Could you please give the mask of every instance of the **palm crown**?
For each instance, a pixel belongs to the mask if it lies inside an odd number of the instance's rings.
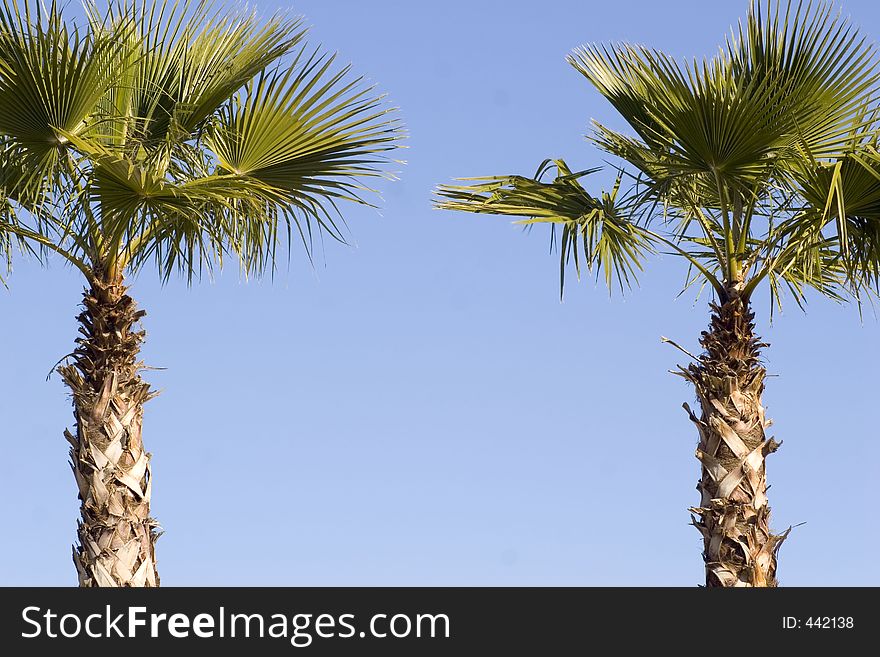
[[[0,145],[6,240],[18,238],[26,248],[54,250],[87,276],[116,276],[154,261],[165,276],[178,271],[189,277],[232,254],[247,273],[258,273],[272,264],[278,239],[301,239],[308,250],[315,230],[341,238],[335,201],[342,199],[363,202],[364,178],[381,175],[387,152],[397,147],[401,128],[380,94],[335,66],[333,58],[307,48],[301,21],[279,15],[261,23],[253,13],[210,10],[207,2],[160,3],[112,0],[104,13],[88,4],[85,28],[68,27],[56,3],[48,9],[32,9],[9,0],[0,9]]]
[[[582,177],[596,170],[572,172],[562,160],[543,162],[534,178],[515,176],[465,179],[469,184],[440,186],[439,208],[525,217],[524,223],[548,222],[561,225],[560,255],[563,278],[566,264],[604,269],[607,284],[631,285],[645,255],[661,247],[685,257],[694,272],[724,298],[726,287],[738,286],[746,299],[765,278],[777,302],[784,288],[800,303],[807,287],[836,298],[877,283],[880,259],[880,154],[877,141],[876,93],[878,77],[876,51],[829,4],[765,6],[753,1],[746,21],[730,33],[725,46],[711,59],[680,63],[661,52],[637,45],[585,46],[572,51],[567,60],[616,108],[635,134],[624,134],[594,122],[593,144],[623,161],[615,189],[593,196],[581,185]]]

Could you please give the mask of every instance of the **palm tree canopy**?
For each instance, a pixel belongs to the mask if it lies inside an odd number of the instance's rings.
[[[302,20],[280,14],[263,21],[252,11],[215,8],[208,1],[111,0],[102,8],[89,2],[84,26],[67,20],[54,0],[49,7],[4,0],[0,10],[0,218],[5,254],[15,239],[32,249],[56,252],[88,276],[121,274],[155,262],[164,278],[177,271],[190,278],[222,262],[224,255],[237,259],[246,274],[257,274],[274,265],[278,241],[301,239],[308,251],[318,231],[341,240],[337,200],[366,203],[367,179],[386,174],[391,151],[399,147],[403,131],[393,109],[375,89],[336,65],[335,57],[307,47]]]
[[[783,290],[789,290],[800,304],[808,287],[837,299],[880,283],[880,150],[878,146],[877,84],[879,79],[877,51],[829,2],[765,2],[754,0],[744,21],[731,31],[723,48],[712,58],[681,63],[657,50],[631,45],[588,45],[572,51],[567,60],[613,105],[635,134],[620,133],[595,122],[591,142],[623,162],[613,191],[592,196],[581,182],[593,170],[574,172],[561,160],[545,161],[534,177],[506,176],[462,179],[466,184],[439,186],[438,208],[524,217],[522,223],[548,222],[561,228],[560,262],[563,279],[567,265],[603,269],[608,285],[631,286],[647,254],[665,248],[687,259],[696,280],[707,282],[723,295],[733,285],[748,297],[765,278],[777,303]]]

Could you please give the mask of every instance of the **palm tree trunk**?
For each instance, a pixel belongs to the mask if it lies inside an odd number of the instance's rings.
[[[700,342],[705,353],[681,373],[694,384],[702,412],[699,420],[688,406],[684,405],[699,431],[699,444],[695,454],[701,463],[701,478],[696,488],[702,493],[700,506],[692,509],[692,522],[703,535],[706,587],[776,587],[777,552],[788,531],[781,535],[772,534],[769,527],[770,513],[767,496],[765,459],[781,445],[764,434],[771,422],[765,419],[762,396],[766,371],[760,363],[760,349],[766,346],[754,332],[753,316],[748,299],[740,298],[741,285],[731,285],[722,299],[712,305],[710,329],[703,332]]]
[[[148,385],[138,376],[143,364],[137,358],[146,333],[132,329],[145,313],[138,310],[122,281],[103,276],[97,278],[83,294],[83,311],[78,318],[81,335],[71,361],[57,369],[72,393],[76,426],[76,436],[65,430],[65,436],[71,445],[70,462],[78,486],[82,517],[78,524],[78,545],[74,545],[73,556],[81,587],[159,586],[155,557],[155,543],[158,537],[157,524],[149,515],[151,485],[150,454],[144,451],[141,432],[144,403],[153,396]]]

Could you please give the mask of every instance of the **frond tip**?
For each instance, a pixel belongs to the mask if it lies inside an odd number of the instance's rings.
[[[651,233],[630,220],[623,206],[617,203],[619,178],[611,192],[603,192],[595,198],[581,184],[580,179],[598,170],[594,169],[572,172],[563,160],[544,160],[532,179],[516,175],[459,179],[472,183],[467,185],[440,185],[437,190],[436,208],[455,211],[525,217],[515,223],[530,225],[549,222],[552,230],[551,241],[556,244],[556,226],[562,227],[558,245],[560,258],[560,291],[564,289],[566,267],[572,263],[579,278],[582,269],[601,271],[610,290],[617,284],[621,291],[635,283],[637,275],[642,269],[643,256],[653,251]],[[545,174],[555,170],[553,181],[544,181]]]

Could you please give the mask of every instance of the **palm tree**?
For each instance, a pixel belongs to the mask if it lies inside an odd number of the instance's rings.
[[[252,13],[211,7],[208,2],[112,0],[101,9],[89,3],[83,27],[67,20],[54,2],[46,9],[5,0],[0,15],[0,132],[5,234],[42,253],[54,253],[81,272],[86,281],[77,347],[58,371],[74,397],[75,432],[65,432],[82,508],[73,555],[81,586],[158,586],[155,552],[158,525],[150,515],[151,480],[150,457],[142,442],[143,406],[154,394],[140,375],[139,350],[146,334],[137,327],[144,314],[127,291],[127,276],[153,265],[164,279],[179,273],[191,281],[232,257],[247,276],[271,270],[279,243],[301,241],[309,249],[313,235],[323,232],[341,240],[337,201],[363,202],[366,180],[381,175],[401,135],[400,125],[381,96],[328,56],[306,47],[301,21],[282,14],[263,20]]]
[[[777,551],[788,533],[771,533],[764,459],[780,446],[764,432],[770,424],[762,405],[765,371],[760,358],[763,345],[755,330],[752,300],[760,285],[767,284],[774,308],[787,291],[800,306],[809,288],[834,299],[852,298],[877,285],[880,268],[880,151],[877,134],[876,94],[878,77],[876,52],[829,3],[766,3],[757,0],[714,58],[681,63],[657,50],[632,45],[589,45],[574,50],[567,59],[617,110],[635,134],[620,133],[595,122],[592,143],[621,161],[613,190],[592,196],[581,183],[594,170],[572,171],[562,159],[543,162],[534,177],[508,176],[464,179],[467,184],[439,186],[437,206],[443,209],[524,217],[519,224],[549,223],[558,242],[563,283],[566,268],[603,270],[606,284],[624,289],[635,282],[646,255],[662,250],[681,256],[689,265],[686,283],[712,287],[711,322],[699,341],[704,351],[677,372],[693,385],[700,405],[700,417],[684,404],[699,433],[700,505],[692,509],[692,522],[703,536],[706,586],[777,586]]]

